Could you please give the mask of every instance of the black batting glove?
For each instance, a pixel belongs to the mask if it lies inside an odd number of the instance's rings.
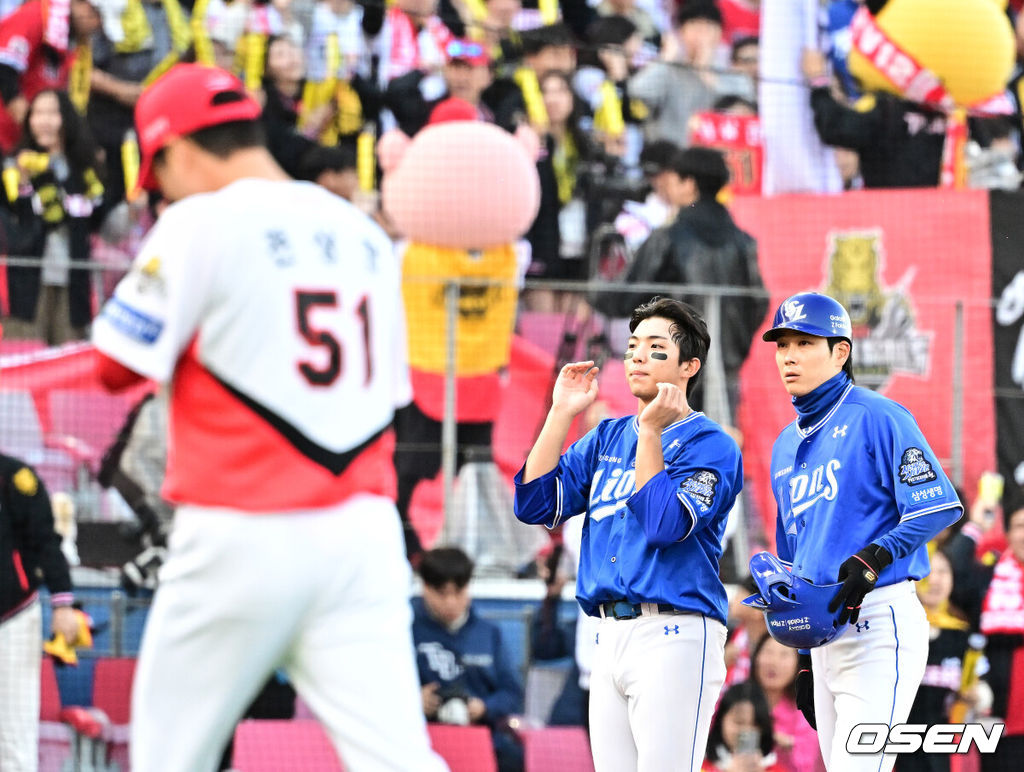
[[[814,702],[813,674],[810,654],[800,653],[798,663],[798,672],[795,683],[796,697],[796,704],[810,726],[816,730],[816,718]]]
[[[861,605],[864,598],[875,586],[882,570],[892,562],[893,558],[891,554],[886,548],[872,543],[849,558],[841,564],[837,581],[843,583],[829,604],[828,609],[831,614],[841,608],[838,620],[840,626],[848,621],[852,624],[857,622]]]

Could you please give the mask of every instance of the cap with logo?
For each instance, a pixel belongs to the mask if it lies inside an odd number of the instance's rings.
[[[475,66],[487,66],[490,62],[490,57],[486,46],[479,42],[458,38],[454,38],[447,43],[445,51],[448,61],[463,61]]]
[[[796,294],[782,302],[775,313],[771,326],[762,336],[764,341],[773,341],[788,331],[797,332],[822,337],[840,337],[852,343],[852,325],[848,312],[838,301],[826,295],[814,292],[805,292]]]
[[[153,157],[174,138],[186,136],[201,129],[225,123],[258,119],[261,113],[261,106],[246,90],[238,78],[222,69],[191,63],[177,64],[146,89],[138,100],[135,110],[135,120],[141,158],[138,187],[148,190],[156,189],[156,181],[152,171]]]

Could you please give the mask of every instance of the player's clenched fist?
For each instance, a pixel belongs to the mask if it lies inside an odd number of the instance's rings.
[[[596,398],[598,391],[598,385],[596,379],[599,369],[592,360],[566,364],[561,370],[555,384],[552,401],[552,409],[574,416],[578,414],[590,406]]]
[[[658,392],[654,399],[644,408],[639,417],[639,424],[643,427],[661,430],[680,420],[688,414],[689,407],[683,392],[678,386],[670,383],[657,383]]]

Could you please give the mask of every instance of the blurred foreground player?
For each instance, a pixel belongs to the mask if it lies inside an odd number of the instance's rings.
[[[410,399],[399,279],[385,234],[356,209],[315,185],[291,181],[264,148],[259,107],[234,76],[217,69],[185,64],[176,66],[143,93],[136,108],[143,187],[160,189],[171,201],[93,328],[103,382],[114,390],[144,376],[170,386],[169,456],[163,496],[178,505],[167,557],[143,639],[132,699],[131,767],[139,772],[213,770],[237,720],[274,669],[280,665],[327,730],[347,770],[435,770],[445,766],[431,751],[422,714],[410,632],[409,573],[396,509],[390,425],[394,408]]]
[[[50,592],[53,632],[73,644],[78,636],[78,620],[71,606],[73,598],[68,564],[61,550],[61,538],[55,531],[49,495],[34,471],[16,458],[0,454],[0,771],[32,772],[37,769],[42,641],[42,612],[37,588],[43,582]]]

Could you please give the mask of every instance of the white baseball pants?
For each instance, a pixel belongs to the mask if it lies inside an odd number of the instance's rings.
[[[671,770],[699,771],[703,763],[713,712],[725,678],[724,648],[727,632],[724,624],[696,614],[656,614],[627,620],[602,619],[598,627],[590,685],[590,722],[591,744],[596,772],[664,772]]]
[[[864,723],[892,725],[906,721],[925,671],[928,649],[928,623],[913,582],[905,581],[898,584],[876,589],[865,597],[856,626],[852,626],[837,639],[827,645],[811,650],[817,730],[822,756],[830,772],[891,772],[896,756],[883,754],[857,755],[847,753],[847,742],[855,725]]]
[[[134,772],[198,772],[214,770],[238,719],[275,668],[284,667],[294,686],[325,727],[347,770],[446,770],[446,765],[429,747],[411,639],[410,578],[399,519],[393,503],[381,497],[361,495],[331,509],[287,514],[257,514],[184,506],[177,510],[167,559],[144,632],[132,697],[131,763]]]
[[[0,771],[5,772],[36,772],[38,765],[38,740],[40,709],[40,688],[42,645],[42,613],[40,604],[37,600],[0,625]]]

